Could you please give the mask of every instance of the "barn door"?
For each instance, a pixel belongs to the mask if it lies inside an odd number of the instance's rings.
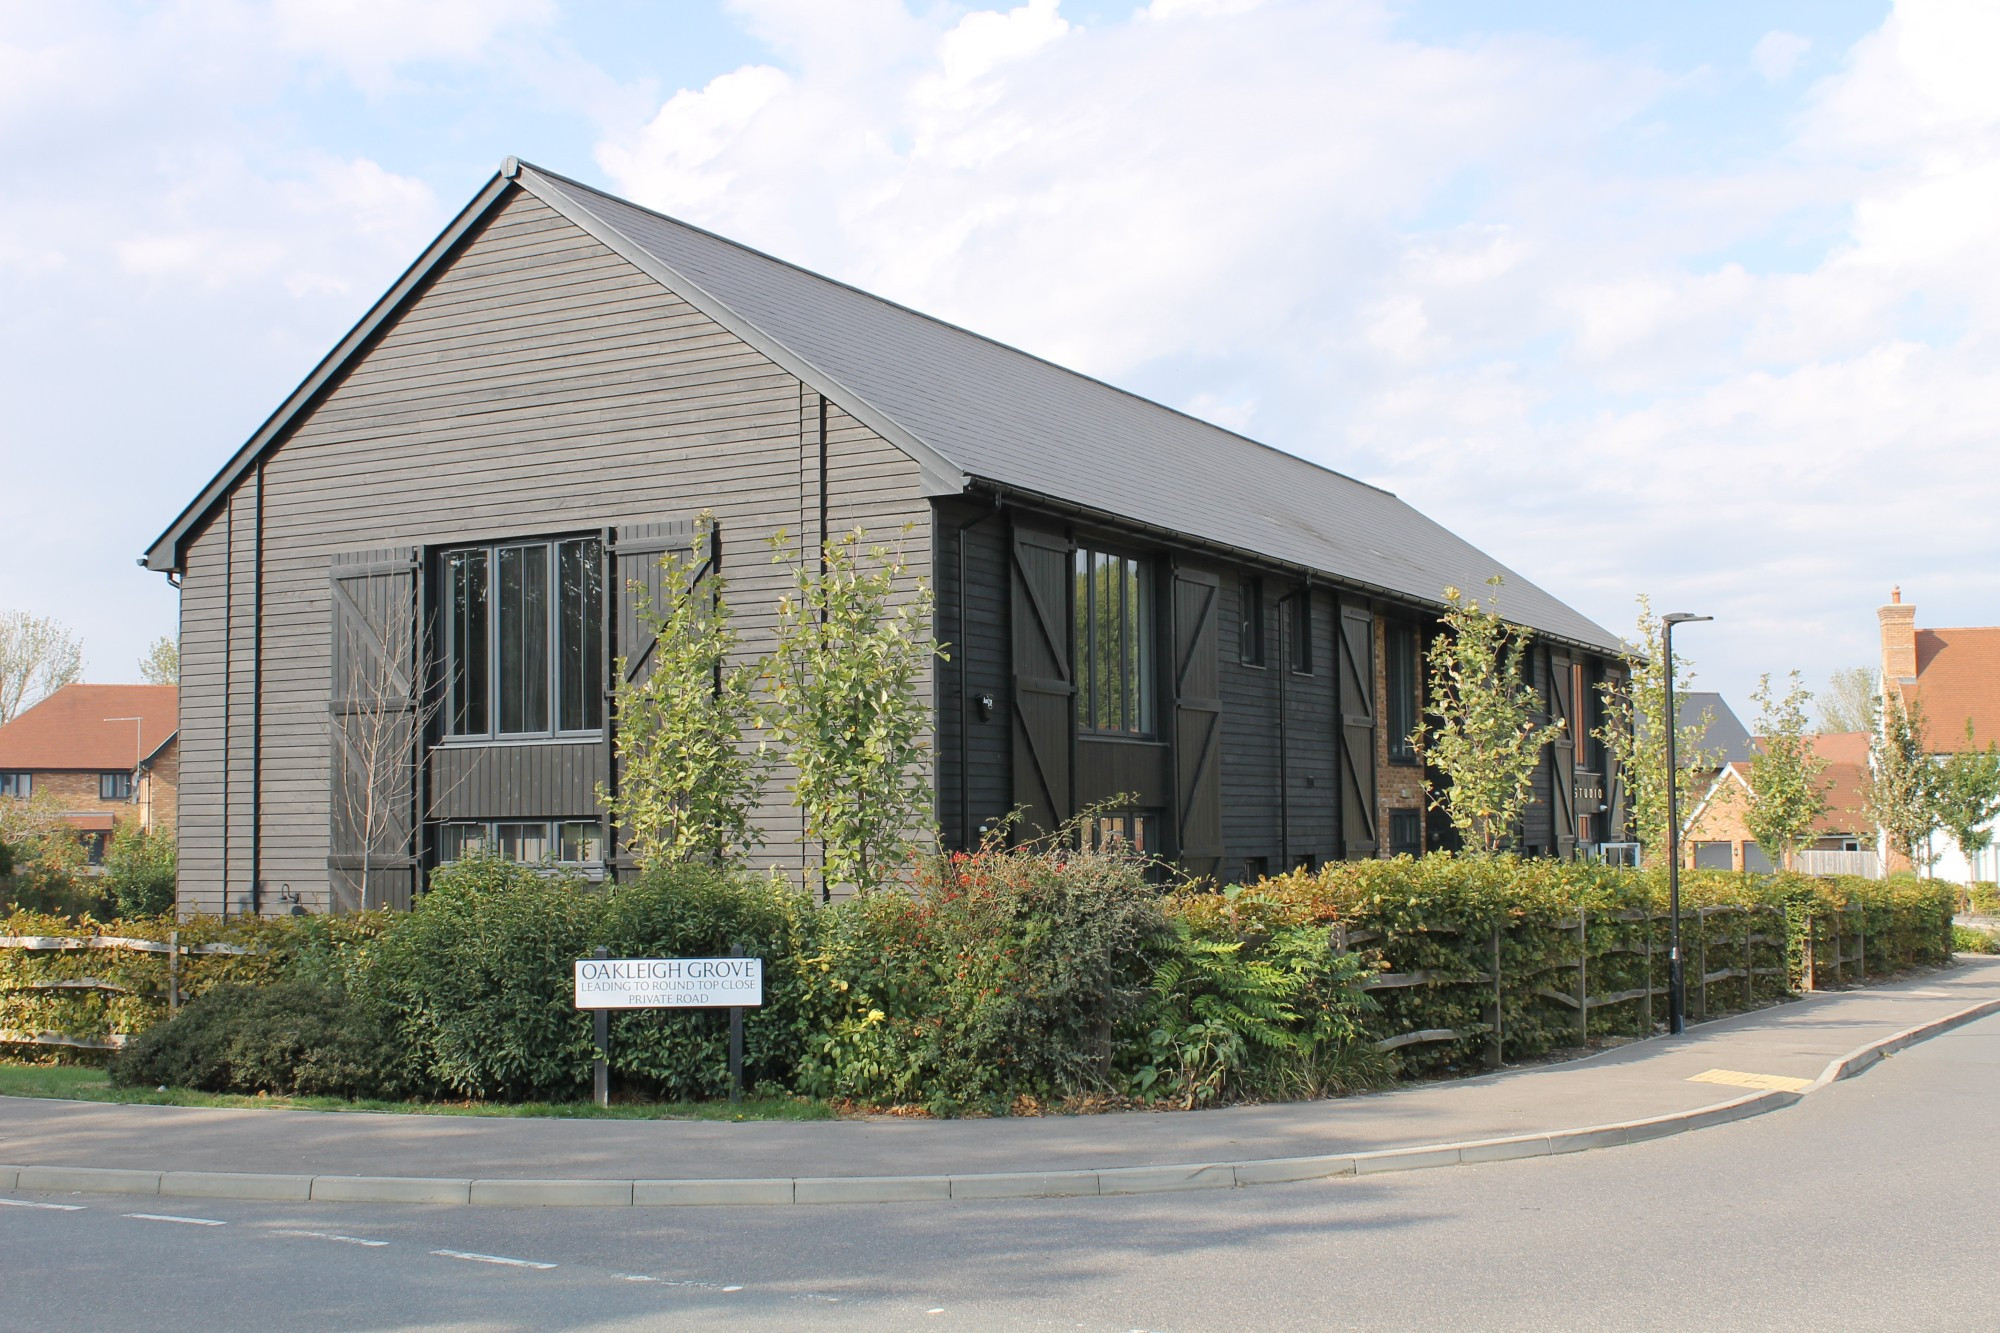
[[[1073,675],[1070,645],[1071,547],[1066,537],[1016,525],[1012,533],[1010,565],[1013,687],[1012,772],[1014,805],[1024,811],[1016,836],[1025,840],[1054,831],[1072,812]]]
[[[422,738],[418,734],[419,671],[418,552],[411,547],[336,555],[330,568],[331,626],[329,845],[328,862],[329,908],[339,911],[410,906],[417,879],[417,780]]]
[[[1578,827],[1576,807],[1575,738],[1569,728],[1580,714],[1573,706],[1575,685],[1570,660],[1552,655],[1550,659],[1550,727],[1553,738],[1549,746],[1552,758],[1551,812],[1555,853],[1560,859],[1569,860],[1575,855]],[[1553,726],[1558,719],[1566,722],[1563,733],[1553,734]]]
[[[1379,841],[1376,823],[1376,722],[1373,613],[1365,604],[1341,603],[1338,651],[1340,717],[1337,754],[1343,855],[1347,860],[1376,856]]]
[[[1173,744],[1175,847],[1187,873],[1221,882],[1224,847],[1221,786],[1220,585],[1215,574],[1177,569],[1172,579],[1171,628],[1174,715]]]
[[[609,791],[616,793],[620,777],[615,739],[617,732],[615,705],[617,684],[640,685],[652,674],[657,641],[644,622],[644,609],[650,606],[657,617],[669,599],[661,561],[670,551],[693,559],[699,520],[684,519],[629,526],[616,529],[608,545],[614,595],[606,599],[606,614],[614,621],[604,639],[612,660],[604,675],[610,695],[603,710]],[[719,528],[711,526],[701,560],[693,569],[692,580],[698,586],[719,568],[722,548]],[[630,853],[611,830],[609,864],[615,878],[626,879],[635,868]],[[623,659],[622,679],[616,669],[619,658]]]

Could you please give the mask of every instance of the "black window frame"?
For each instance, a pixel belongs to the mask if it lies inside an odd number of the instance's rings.
[[[1386,621],[1383,650],[1384,672],[1384,695],[1382,715],[1386,729],[1387,759],[1392,764],[1416,766],[1421,763],[1421,756],[1411,737],[1421,719],[1423,678],[1421,636],[1417,626],[1407,621],[1391,618]],[[1403,656],[1407,673],[1402,680],[1398,679],[1399,656]]]
[[[1287,600],[1286,615],[1286,629],[1290,640],[1287,646],[1288,668],[1295,675],[1308,677],[1314,674],[1312,595],[1310,588],[1300,588]]]
[[[607,861],[608,840],[602,821],[576,818],[495,818],[491,819],[448,819],[434,824],[434,859],[438,865],[450,865],[467,856],[489,851],[506,859],[557,870],[576,870],[589,874],[603,871]],[[537,830],[547,851],[542,858],[530,860],[507,855],[503,829]],[[564,830],[588,828],[596,849],[596,857],[566,858],[563,854],[568,836]],[[476,846],[467,847],[463,841],[464,833],[476,830],[480,838]]]
[[[434,552],[438,583],[437,646],[438,731],[441,744],[472,744],[513,741],[601,738],[604,732],[606,663],[604,647],[607,576],[606,553],[601,532],[587,532],[450,544]],[[516,645],[517,655],[540,653],[539,671],[517,677],[522,696],[510,704],[504,599],[507,562],[520,571],[520,597],[531,596],[527,574],[540,564],[540,625],[525,625]],[[477,584],[479,647],[468,655],[479,685],[469,689],[459,639],[474,618],[462,613],[461,588]]]
[[[1239,663],[1244,666],[1261,669],[1267,665],[1267,635],[1263,578],[1256,575],[1244,575],[1239,579],[1238,596]]]
[[[1152,740],[1159,735],[1159,645],[1158,584],[1153,559],[1108,545],[1080,540],[1071,556],[1072,614],[1071,670],[1076,692],[1075,722],[1078,733],[1095,737]],[[1099,671],[1099,630],[1102,624],[1098,608],[1100,562],[1115,562],[1121,572],[1116,581],[1122,606],[1116,616],[1118,716],[1100,723],[1100,706],[1107,697],[1098,684],[1106,677]]]
[[[130,771],[100,771],[99,776],[99,800],[107,802],[113,801],[128,802],[133,799],[134,787],[133,776]]]
[[[1421,855],[1423,850],[1423,810],[1415,808],[1397,808],[1389,810],[1389,849],[1391,855]]]
[[[8,798],[24,801],[31,799],[33,787],[33,775],[31,771],[23,770],[0,771],[0,798]]]

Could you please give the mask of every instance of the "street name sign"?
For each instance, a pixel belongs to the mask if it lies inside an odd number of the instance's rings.
[[[575,1005],[578,1009],[693,1008],[762,1006],[762,959],[746,957],[668,959],[584,959],[574,962]]]

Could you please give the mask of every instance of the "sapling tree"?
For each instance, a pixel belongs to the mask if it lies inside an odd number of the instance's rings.
[[[1669,793],[1667,738],[1673,729],[1677,775],[1684,784],[1684,773],[1720,767],[1720,751],[1704,744],[1713,711],[1705,709],[1691,722],[1678,723],[1668,715],[1662,620],[1652,612],[1649,597],[1638,596],[1637,638],[1624,642],[1622,679],[1610,679],[1597,686],[1603,701],[1603,720],[1597,734],[1623,775],[1634,834],[1650,856],[1663,853],[1667,844]],[[1693,668],[1685,655],[1677,655],[1674,665],[1675,700],[1685,699]]]
[[[799,559],[780,536],[774,540],[775,562],[796,562],[795,587],[779,603],[776,647],[765,666],[767,687],[766,722],[795,770],[791,790],[804,818],[806,836],[823,846],[822,896],[841,885],[864,891],[883,884],[900,860],[898,849],[930,831],[931,795],[924,777],[929,715],[918,686],[931,658],[944,656],[929,636],[932,595],[926,580],[912,577],[899,549],[863,545],[864,529],[825,542],[818,563]]]
[[[746,739],[758,721],[754,693],[757,666],[736,661],[737,642],[720,569],[703,569],[713,530],[712,517],[702,514],[691,548],[662,555],[662,605],[656,606],[640,589],[636,617],[651,638],[646,672],[633,681],[627,656],[618,658],[615,701],[620,782],[616,793],[600,788],[599,796],[639,865],[694,861],[740,864],[759,840],[751,816],[765,769],[763,746]]]
[[[1940,762],[1934,775],[1937,823],[1951,838],[1970,868],[1977,855],[1993,842],[1995,817],[2000,815],[2000,747],[1990,740],[1983,749],[1976,746],[1973,721],[1968,717],[1965,728],[1965,746]]]
[[[6,724],[26,708],[59,689],[82,678],[82,643],[55,619],[12,611],[0,613],[0,725]]]
[[[1874,732],[1879,721],[1881,694],[1877,671],[1866,667],[1838,668],[1830,674],[1826,691],[1819,696],[1820,730],[1825,733]]]
[[[1930,835],[1939,828],[1937,789],[1938,768],[1928,754],[1926,723],[1920,702],[1912,701],[1907,705],[1894,693],[1886,698],[1880,726],[1872,739],[1869,769],[1863,783],[1863,809],[1881,833],[1890,852],[1906,860],[1921,873],[1928,873]]]
[[[1802,684],[1799,672],[1791,672],[1789,689],[1781,696],[1773,696],[1770,675],[1764,674],[1751,698],[1759,705],[1758,727],[1760,747],[1750,762],[1745,826],[1761,847],[1781,870],[1811,840],[1815,822],[1827,811],[1826,762],[1818,756],[1808,729],[1806,706],[1813,696]]]
[[[179,657],[177,641],[172,637],[163,635],[152,643],[138,661],[141,679],[146,683],[158,685],[178,683],[179,671]]]
[[[1445,588],[1444,632],[1434,638],[1426,654],[1429,678],[1426,712],[1413,738],[1427,767],[1439,771],[1448,784],[1432,796],[1431,806],[1444,811],[1466,847],[1490,856],[1508,845],[1532,796],[1533,777],[1544,744],[1561,736],[1566,724],[1559,718],[1545,725],[1540,721],[1541,701],[1525,674],[1529,632],[1502,620],[1494,606],[1503,580],[1497,575],[1487,581],[1495,590],[1484,605],[1453,587]]]

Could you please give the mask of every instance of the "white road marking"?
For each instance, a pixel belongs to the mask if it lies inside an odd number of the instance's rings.
[[[127,1218],[180,1224],[215,1227],[226,1226],[226,1221],[173,1215],[166,1215],[143,1213],[123,1214]]]
[[[84,1206],[21,1200],[0,1199],[0,1205],[36,1209],[70,1211],[82,1211]]]
[[[557,1268],[556,1264],[469,1252],[441,1249],[430,1251],[433,1255],[489,1264],[544,1270]]]
[[[270,1234],[280,1236],[321,1239],[334,1242],[373,1247],[383,1247],[389,1245],[387,1241],[311,1231],[284,1229],[278,1229]]]
[[[722,1292],[736,1292],[745,1289],[740,1285],[728,1285],[721,1288]]]

